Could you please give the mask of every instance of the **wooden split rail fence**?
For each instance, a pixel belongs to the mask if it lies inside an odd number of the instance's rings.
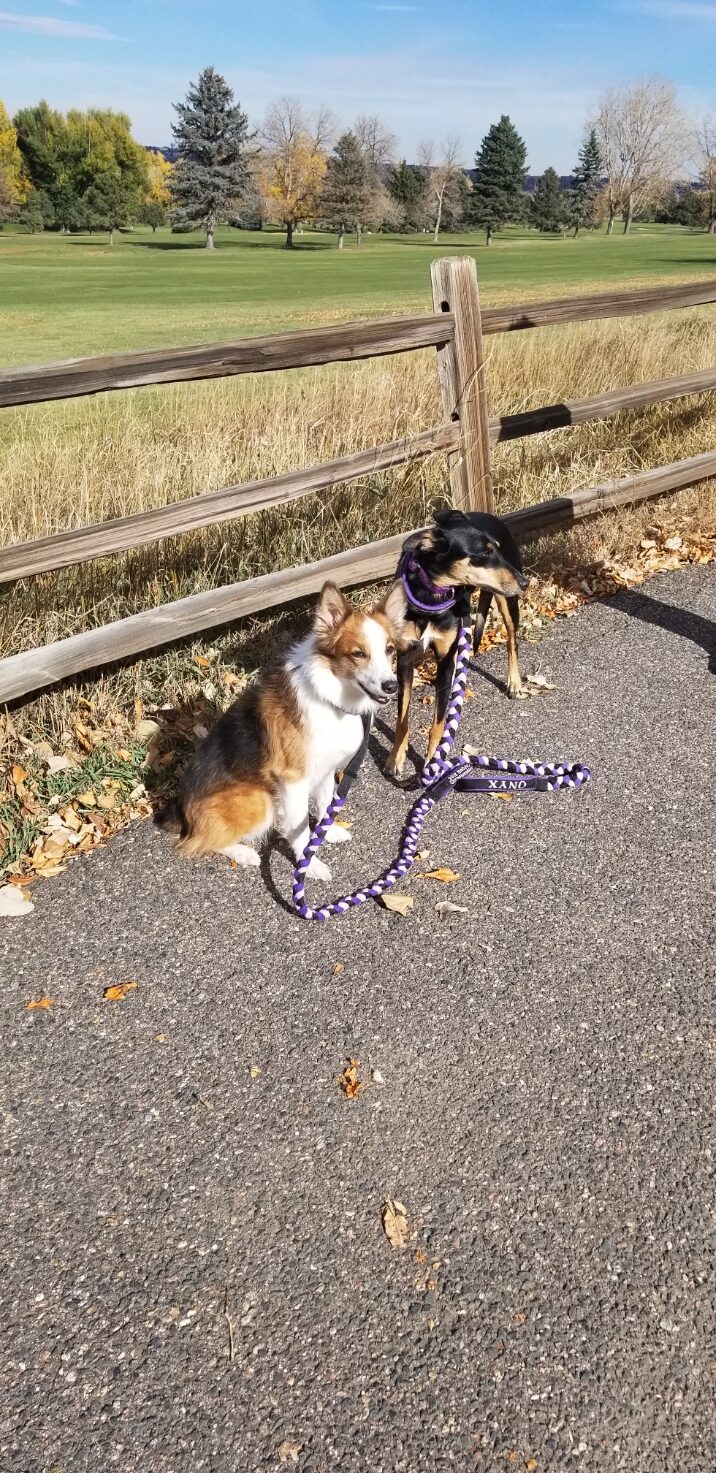
[[[0,585],[122,551],[295,500],[307,494],[444,451],[448,456],[453,504],[464,509],[493,510],[490,444],[577,424],[658,402],[716,389],[716,366],[693,374],[611,390],[593,398],[557,404],[498,418],[488,418],[483,337],[488,334],[698,306],[716,302],[716,281],[484,309],[480,308],[475,262],[471,257],[450,257],[432,264],[433,313],[342,324],[232,342],[80,359],[0,371],[0,409],[144,386],[304,367],[436,347],[445,421],[418,434],[314,467],[201,494],[161,507],[0,549]],[[159,647],[183,637],[317,592],[327,577],[353,586],[389,576],[395,566],[405,533],[296,567],[183,598],[39,648],[0,659],[0,702],[11,702],[70,676]],[[716,475],[716,450],[672,464],[521,509],[506,516],[517,535],[532,535],[567,525],[600,511],[655,496]]]

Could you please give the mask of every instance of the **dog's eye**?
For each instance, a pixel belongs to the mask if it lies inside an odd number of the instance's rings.
[[[362,659],[364,660],[368,658],[367,653],[364,649],[360,648],[356,648],[351,652],[351,657],[355,659]]]
[[[395,653],[395,645],[389,643],[386,647],[386,653],[391,656]]]

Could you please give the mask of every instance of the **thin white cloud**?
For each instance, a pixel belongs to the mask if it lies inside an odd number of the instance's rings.
[[[10,31],[66,39],[108,40],[116,41],[122,39],[101,27],[47,16],[28,16],[10,12],[0,11],[0,31]]]
[[[631,8],[640,14],[653,18],[677,21],[677,22],[690,21],[716,24],[716,5],[708,0],[637,0]]]

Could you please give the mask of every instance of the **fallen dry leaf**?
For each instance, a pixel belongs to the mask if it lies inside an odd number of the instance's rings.
[[[262,1070],[261,1066],[255,1064],[250,1067],[250,1077],[255,1080],[262,1076]]]
[[[382,1208],[382,1225],[386,1236],[394,1250],[404,1247],[409,1237],[409,1229],[407,1217],[407,1210],[403,1203],[396,1199],[387,1199]]]
[[[137,724],[134,734],[138,742],[146,746],[151,740],[160,731],[160,727],[159,723],[151,719],[143,719]]]
[[[49,775],[54,775],[60,773],[69,769],[72,765],[69,758],[65,755],[52,755],[47,761],[47,769]]]
[[[528,1473],[535,1473],[535,1470],[539,1467],[538,1458],[531,1457],[526,1461],[525,1466]]]
[[[26,770],[21,765],[13,765],[11,768],[11,777],[13,782],[16,787],[20,787],[28,775]]]
[[[450,913],[468,913],[468,907],[462,906],[449,901],[441,901],[436,903],[435,908],[439,915],[443,916]]]
[[[129,991],[137,989],[138,985],[136,981],[129,981],[124,983],[111,985],[103,989],[103,997],[105,1000],[116,1001],[123,1000]]]
[[[76,801],[82,806],[92,808],[96,806],[97,800],[95,792],[92,790],[86,790],[81,793],[77,794]]]
[[[395,912],[404,917],[414,906],[415,902],[413,897],[390,893],[386,893],[380,897],[382,905],[389,910]]]
[[[48,997],[44,996],[36,1000],[32,1000],[27,1003],[27,1010],[46,1010],[52,1008],[54,1005],[54,1000]]]
[[[34,903],[14,885],[7,884],[0,887],[0,917],[21,916],[28,915],[34,908]]]
[[[540,673],[536,673],[526,677],[525,685],[531,690],[538,691],[547,691],[556,689],[555,685],[548,682],[545,676]]]
[[[82,824],[75,811],[70,805],[60,811],[60,816],[63,822],[68,828],[74,832],[81,830]]]
[[[357,1058],[349,1058],[345,1068],[337,1081],[341,1090],[347,1099],[357,1098],[365,1088],[365,1082],[359,1078],[360,1062]]]
[[[344,964],[341,962],[337,962],[332,969],[332,975],[337,976],[341,974],[344,970]]]
[[[199,655],[195,655],[193,658],[195,663],[202,668],[208,668],[210,665],[210,660],[203,656]]]
[[[283,1465],[294,1464],[298,1462],[299,1455],[302,1449],[302,1445],[287,1439],[279,1445],[277,1452],[279,1462]]]
[[[424,873],[418,878],[427,878],[439,881],[441,883],[453,883],[460,879],[460,874],[447,867],[443,867]]]

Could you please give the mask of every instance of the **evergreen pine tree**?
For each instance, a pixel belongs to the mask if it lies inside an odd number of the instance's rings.
[[[239,199],[249,182],[247,147],[250,138],[247,117],[235,103],[233,92],[223,78],[211,66],[201,73],[196,84],[190,85],[185,102],[174,104],[178,119],[172,128],[178,151],[178,158],[170,186],[173,205],[173,220],[181,227],[201,226],[206,230],[206,249],[213,249],[215,226],[235,210]]]
[[[387,188],[400,213],[400,229],[406,231],[419,230],[426,222],[426,179],[425,170],[419,166],[409,164],[403,159],[390,170],[387,177]]]
[[[131,220],[136,202],[136,198],[133,190],[118,169],[112,168],[97,174],[94,181],[79,200],[83,225],[91,231],[95,229],[106,229],[109,234],[109,244],[113,246],[115,232]]]
[[[320,206],[320,214],[338,228],[338,247],[342,247],[346,229],[352,226],[356,232],[357,245],[361,244],[362,227],[372,208],[374,193],[371,171],[357,139],[352,132],[347,132],[339,138],[328,164],[323,184]]]
[[[42,231],[54,223],[55,215],[51,201],[43,190],[34,188],[29,191],[28,197],[19,217],[22,224],[24,224],[31,234]]]
[[[531,223],[542,233],[561,233],[565,223],[565,210],[564,197],[561,191],[558,176],[553,168],[549,167],[540,178],[530,200],[530,213]]]
[[[523,187],[526,168],[526,146],[507,115],[502,115],[498,123],[491,126],[476,156],[477,181],[474,186],[472,197],[472,219],[486,228],[487,244],[491,244],[494,230],[507,223],[519,221],[524,214],[524,200]]]
[[[601,185],[603,170],[603,163],[596,131],[593,127],[586,137],[579,152],[577,165],[574,172],[574,181],[568,197],[568,222],[577,237],[580,228],[592,229],[596,223],[597,203]]]

